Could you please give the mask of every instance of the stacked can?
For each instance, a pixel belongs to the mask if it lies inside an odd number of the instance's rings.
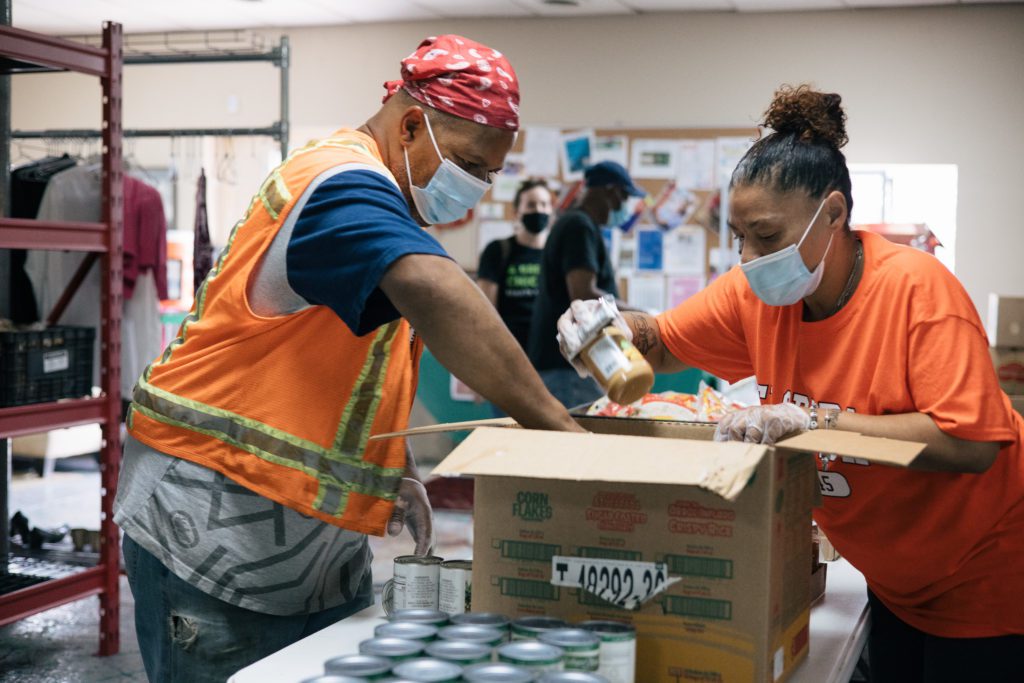
[[[586,621],[578,624],[579,628],[587,630],[598,636],[601,640],[598,672],[614,683],[634,683],[636,663],[636,630],[634,626],[623,622],[611,621]]]
[[[462,667],[466,667],[491,661],[493,648],[487,644],[454,640],[439,640],[427,645],[425,652],[427,656],[437,659],[452,662]]]
[[[439,584],[440,567],[443,561],[441,557],[408,555],[395,558],[394,563],[393,594],[391,602],[393,610],[410,609],[437,609]]]
[[[561,648],[564,653],[564,670],[569,671],[596,672],[599,668],[599,661],[601,641],[595,633],[584,629],[576,628],[566,628],[541,632],[538,641]]]
[[[452,683],[462,680],[462,667],[451,662],[429,658],[422,658],[404,661],[393,668],[392,673],[398,678],[417,683]]]
[[[325,674],[331,675],[345,676],[365,680],[378,680],[384,678],[391,672],[392,664],[387,658],[369,655],[346,655],[327,660],[325,664]]]
[[[468,683],[532,683],[536,679],[533,671],[505,663],[491,663],[472,666],[464,670],[462,679]]]
[[[465,613],[471,609],[472,585],[472,562],[467,560],[450,560],[442,563],[440,568],[439,579],[438,609],[450,615]]]
[[[377,626],[374,631],[375,638],[400,638],[428,643],[436,639],[438,631],[438,627],[432,624],[414,621],[392,621]]]
[[[376,656],[388,659],[392,664],[419,657],[423,654],[425,644],[420,641],[391,637],[377,637],[360,642],[359,648],[360,654]]]
[[[559,629],[567,628],[570,626],[568,622],[558,618],[542,616],[530,616],[521,618],[514,620],[511,624],[511,641],[535,639],[539,637],[543,632]]]
[[[561,672],[547,672],[537,679],[537,683],[609,683],[609,680],[603,676],[595,673],[574,671],[563,671]]]
[[[509,640],[510,624],[509,618],[503,615],[497,613],[481,612],[464,612],[466,613],[453,615],[450,620],[453,625],[468,625],[483,626],[497,629],[502,633],[506,642]]]
[[[498,661],[514,665],[531,671],[535,674],[551,671],[562,671],[564,666],[564,653],[561,648],[534,640],[520,640],[508,643],[498,648],[497,653]]]

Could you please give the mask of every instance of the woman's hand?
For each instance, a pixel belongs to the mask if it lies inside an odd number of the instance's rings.
[[[810,416],[803,409],[791,403],[758,406],[737,411],[728,414],[719,421],[714,438],[715,441],[739,441],[772,445],[785,436],[807,430],[810,425]]]

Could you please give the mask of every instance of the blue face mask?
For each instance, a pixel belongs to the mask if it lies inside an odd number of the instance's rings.
[[[609,217],[607,223],[608,226],[615,228],[622,226],[627,221],[631,214],[627,203],[624,199],[620,204],[619,208],[610,210]]]
[[[823,199],[798,244],[788,246],[777,252],[763,256],[741,265],[743,271],[752,290],[765,303],[772,306],[785,306],[793,304],[812,294],[819,287],[824,271],[824,262],[832,242],[831,236],[820,262],[813,272],[808,270],[799,252],[800,247],[816,221],[824,204]]]
[[[414,204],[421,217],[430,225],[449,223],[463,218],[480,200],[491,184],[473,176],[442,155],[432,132],[428,116],[424,113],[427,130],[436,152],[442,162],[426,186],[422,188],[413,184],[407,150],[403,148],[409,185]]]

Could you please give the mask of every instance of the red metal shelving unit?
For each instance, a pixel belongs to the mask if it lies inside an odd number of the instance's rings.
[[[0,409],[0,439],[85,423],[101,423],[103,435],[101,454],[101,548],[97,565],[0,596],[0,626],[74,600],[98,594],[100,602],[100,655],[115,654],[119,648],[119,535],[111,517],[120,463],[120,349],[122,306],[122,228],[123,224],[122,163],[122,25],[110,22],[104,23],[102,47],[94,47],[0,25],[0,74],[71,71],[99,77],[102,85],[103,143],[103,223],[58,223],[0,218],[0,248],[70,250],[99,253],[102,269],[101,398],[68,400]]]

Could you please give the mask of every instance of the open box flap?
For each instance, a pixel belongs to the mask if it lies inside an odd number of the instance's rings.
[[[733,502],[742,491],[769,447],[754,444],[701,442],[650,437],[526,430],[516,430],[485,427],[477,429],[431,472],[443,476],[475,475],[480,476],[500,476],[577,481],[593,481],[656,484],[696,485]]]
[[[811,430],[776,443],[777,447],[814,453],[818,452],[865,459],[871,462],[906,467],[926,448],[927,444],[866,436],[858,433],[836,430]]]
[[[518,423],[513,418],[505,417],[458,422],[433,424],[394,432],[389,432],[371,436],[370,441],[382,440],[400,437],[412,436],[460,431],[469,431],[481,427],[519,427]]]

